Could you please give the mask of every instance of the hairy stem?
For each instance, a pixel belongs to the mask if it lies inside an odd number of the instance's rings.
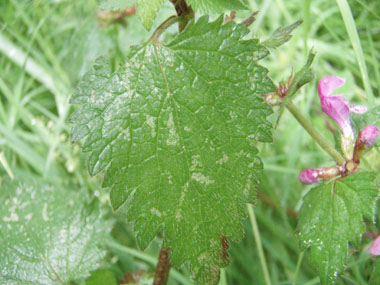
[[[154,32],[151,37],[149,41],[151,41],[155,44],[158,44],[158,40],[161,34],[169,27],[173,24],[179,21],[179,17],[174,15],[164,21]]]
[[[168,248],[161,248],[159,255],[158,262],[156,268],[153,285],[166,285],[168,280],[170,268],[170,262],[169,257],[170,249]]]
[[[262,268],[265,280],[265,285],[270,285],[271,283],[268,267],[267,266],[265,257],[261,241],[260,234],[257,223],[252,204],[247,204],[248,211],[253,232],[258,252],[260,261]]]
[[[292,101],[289,101],[286,106],[287,108],[292,114],[296,119],[303,127],[327,153],[340,165],[344,165],[346,161],[344,157],[330,144],[328,140],[327,140],[322,136],[319,133],[313,126],[308,119],[303,116],[299,111]]]

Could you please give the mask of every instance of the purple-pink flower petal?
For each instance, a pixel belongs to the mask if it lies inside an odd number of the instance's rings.
[[[349,107],[350,111],[356,113],[361,114],[367,112],[368,108],[366,106],[356,105],[349,105]]]
[[[373,145],[374,143],[378,138],[379,134],[379,130],[376,126],[372,125],[368,125],[360,131],[359,136],[360,141],[363,143],[368,147]]]
[[[380,236],[378,236],[374,241],[371,246],[367,251],[371,254],[374,255],[380,255]]]
[[[301,171],[298,177],[299,181],[304,184],[308,184],[319,183],[320,181],[319,175],[319,171],[316,169],[306,169],[302,171]]]
[[[321,106],[322,110],[333,120],[338,124],[342,131],[345,137],[353,137],[353,132],[351,126],[349,116],[350,118],[350,110],[348,106],[344,97],[340,95],[341,96],[320,96]]]
[[[338,77],[334,76],[326,76],[319,81],[318,88],[318,92],[320,96],[331,96],[335,89],[336,89],[344,85],[346,80],[343,78]]]
[[[350,112],[363,113],[367,111],[367,107],[364,106],[350,105],[347,99],[341,94],[333,95],[335,89],[344,85],[345,79],[339,77],[331,76],[326,76],[319,81],[318,86],[318,91],[320,98],[322,110],[333,120],[339,125],[343,133],[343,136],[351,141],[354,139],[353,134],[352,128],[350,122]]]

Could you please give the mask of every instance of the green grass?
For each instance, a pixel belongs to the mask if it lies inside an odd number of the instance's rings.
[[[60,1],[26,1],[10,0],[0,2],[0,131],[0,177],[24,175],[37,175],[86,188],[99,197],[101,203],[108,204],[108,193],[99,187],[101,178],[89,177],[83,157],[77,146],[70,143],[70,127],[66,117],[73,111],[68,100],[77,83],[97,56],[107,56],[116,67],[131,45],[149,37],[136,16],[131,16],[122,24],[101,25],[96,18],[97,4],[95,0],[85,1],[64,0]],[[364,104],[379,104],[380,78],[380,2],[368,0],[318,0],[312,1],[286,0],[250,0],[251,9],[259,9],[260,13],[252,27],[251,35],[266,39],[277,27],[288,25],[299,19],[303,19],[305,23],[294,32],[294,36],[288,43],[276,50],[271,51],[271,55],[265,62],[274,81],[287,80],[292,71],[298,69],[304,64],[309,49],[313,48],[317,55],[313,65],[315,78],[312,83],[304,87],[294,101],[304,115],[310,117],[315,127],[333,143],[334,138],[324,125],[328,117],[321,115],[317,93],[317,80],[326,75],[335,75],[347,78],[347,84],[341,91],[354,101]],[[224,272],[221,284],[264,284],[268,278],[261,268],[268,268],[271,284],[318,284],[318,276],[309,263],[308,254],[299,252],[295,235],[296,219],[288,209],[297,212],[301,205],[303,196],[311,188],[300,185],[297,180],[297,173],[304,168],[333,165],[333,161],[311,138],[286,110],[274,132],[274,142],[269,145],[263,145],[260,151],[266,166],[259,189],[271,202],[272,207],[260,198],[254,208],[258,229],[253,231],[249,220],[244,221],[246,236],[240,244],[230,244],[231,264]],[[158,255],[160,239],[156,239],[145,253],[138,251],[130,226],[120,217],[111,213],[119,221],[113,232],[117,244],[110,245],[110,255],[108,266],[120,280],[123,273],[141,269],[154,270],[153,264]],[[337,284],[367,284],[371,263],[370,256],[362,252],[371,240],[363,237],[363,246],[351,256],[346,272],[337,280]],[[171,284],[183,283],[191,277],[186,267],[171,273]],[[165,8],[160,13],[155,26],[173,12],[171,8]],[[257,249],[255,235],[260,237],[265,259]],[[237,19],[243,19],[249,12],[240,12]],[[369,230],[378,233],[378,229],[373,226]],[[275,113],[272,118],[274,123],[277,118]]]

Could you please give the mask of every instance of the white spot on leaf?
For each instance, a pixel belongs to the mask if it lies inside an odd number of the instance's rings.
[[[167,126],[169,129],[169,136],[167,140],[167,145],[171,145],[173,146],[178,145],[179,141],[179,137],[176,131],[174,123],[173,116],[172,112],[171,111],[169,115],[169,119],[167,122]]]
[[[3,217],[3,221],[6,222],[17,222],[19,219],[18,215],[15,213],[11,213],[10,217]]]
[[[146,115],[146,122],[149,127],[151,127],[152,131],[151,133],[153,138],[154,136],[155,138],[156,134],[155,118],[156,117],[148,116],[150,115]]]
[[[47,209],[48,206],[47,203],[45,203],[42,211],[42,217],[44,221],[48,221],[49,219]]]
[[[206,176],[201,173],[193,173],[191,177],[194,180],[203,184],[209,185],[210,184],[214,183],[214,180],[213,180]]]

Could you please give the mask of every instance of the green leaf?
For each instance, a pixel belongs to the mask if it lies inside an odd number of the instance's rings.
[[[88,276],[90,271],[97,269],[106,252],[97,246],[108,237],[111,224],[103,219],[103,213],[95,203],[89,203],[85,194],[81,191],[66,190],[59,186],[48,185],[41,181],[34,180],[26,182],[7,182],[1,186],[0,197],[2,204],[0,208],[0,284],[50,284],[65,283],[72,280]]]
[[[227,10],[249,9],[248,8],[247,0],[186,0],[187,3],[195,10],[200,10],[206,12],[211,12],[218,13]]]
[[[166,0],[138,0],[136,8],[138,16],[140,17],[143,24],[149,31],[151,27],[158,11],[161,6],[165,1]]]
[[[276,48],[282,45],[291,39],[292,35],[291,36],[291,32],[299,26],[304,21],[300,20],[299,20],[294,23],[284,28],[279,28],[275,30],[271,37],[261,43],[264,46],[270,48]]]
[[[132,5],[136,4],[137,15],[140,17],[142,23],[146,29],[150,30],[157,13],[161,6],[166,0],[99,0],[99,9],[106,11],[120,11],[132,6]]]
[[[267,50],[259,45],[257,40],[242,40],[249,31],[245,26],[228,23],[222,26],[223,18],[209,24],[207,17],[202,17],[196,22],[190,22],[184,32],[170,43],[149,43],[134,47],[126,62],[117,72],[110,73],[105,59],[99,59],[94,66],[94,70],[86,75],[71,99],[71,103],[83,105],[70,117],[73,123],[72,140],[77,141],[85,137],[82,150],[89,153],[88,165],[90,173],[94,175],[106,169],[103,186],[111,188],[111,203],[115,209],[122,208],[129,221],[133,222],[139,246],[144,249],[161,229],[164,233],[164,247],[169,247],[173,264],[178,267],[187,260],[199,281],[215,283],[218,279],[220,267],[228,263],[221,241],[225,235],[235,241],[242,239],[244,232],[239,220],[246,217],[245,202],[254,202],[254,193],[257,182],[256,174],[261,170],[262,164],[257,155],[256,141],[271,142],[271,125],[266,118],[271,112],[271,108],[262,101],[260,94],[271,92],[275,88],[267,77],[267,70],[256,63],[267,54]]]
[[[312,261],[316,266],[320,275],[321,284],[333,284],[336,277],[343,268],[346,263],[348,251],[348,243],[357,243],[365,229],[363,222],[363,217],[371,220],[373,217],[376,199],[379,194],[379,190],[373,183],[376,175],[366,172],[362,172],[357,174],[333,181],[329,183],[325,183],[311,190],[305,197],[303,205],[300,212],[300,220],[298,226],[302,249],[310,248]]]
[[[301,88],[304,85],[310,82],[311,82],[314,77],[314,76],[311,69],[311,65],[314,60],[315,56],[315,53],[311,50],[308,55],[307,60],[304,66],[298,71],[296,73],[289,87],[288,93],[287,94],[285,98],[284,105],[293,97],[294,97],[297,92],[297,90]]]
[[[297,71],[292,80],[287,92],[284,100],[279,110],[279,113],[277,121],[277,125],[279,121],[286,106],[291,99],[296,95],[298,90],[304,85],[312,81],[312,80],[314,76],[311,69],[311,65],[315,57],[315,53],[311,50],[308,55],[307,61],[306,62],[304,66],[298,71]]]
[[[129,8],[133,6],[138,0],[98,0],[98,4],[100,9],[106,11],[121,11],[127,8]]]

